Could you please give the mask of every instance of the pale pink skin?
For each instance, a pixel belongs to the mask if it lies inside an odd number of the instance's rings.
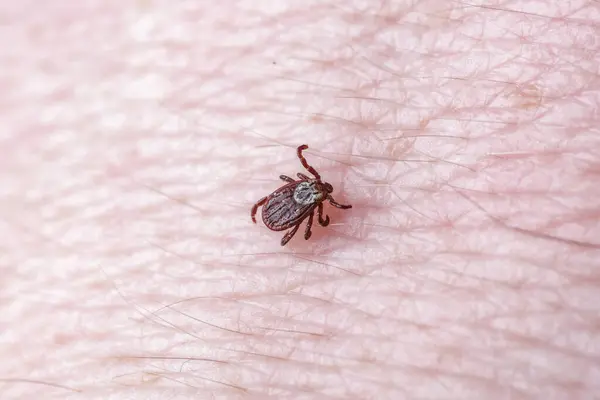
[[[596,1],[486,2],[488,9],[447,1],[166,1],[1,1],[0,182],[0,393],[4,399],[588,399],[600,392],[600,110],[600,4]],[[303,173],[294,148],[307,142],[307,159],[333,187],[336,201],[355,206],[350,211],[324,207],[332,222],[326,229],[315,223],[311,240],[303,241],[303,228],[284,249],[278,244],[282,235],[250,221],[251,204],[283,184],[277,175]]]

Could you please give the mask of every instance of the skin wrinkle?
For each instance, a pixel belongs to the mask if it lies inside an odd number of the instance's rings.
[[[231,398],[236,399],[591,398],[599,390],[598,294],[597,153],[598,53],[595,30],[600,9],[595,1],[499,3],[483,6],[469,3],[385,1],[378,2],[316,1],[299,4],[225,1],[218,7],[192,2],[91,1],[74,8],[35,4],[35,13],[24,4],[4,2],[1,55],[8,79],[2,78],[0,140],[5,149],[0,167],[0,268],[2,273],[0,389],[4,398],[143,399]],[[282,251],[278,235],[250,222],[250,205],[277,187],[279,174],[295,175],[299,166],[289,152],[305,141],[311,146],[310,161],[353,208],[351,214],[325,207],[333,222],[326,230],[316,225],[309,243],[300,234]]]

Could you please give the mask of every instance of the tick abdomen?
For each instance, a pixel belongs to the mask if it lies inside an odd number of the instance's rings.
[[[312,204],[303,204],[296,202],[294,198],[295,192],[294,184],[285,186],[275,191],[263,207],[262,213],[263,221],[271,230],[282,230],[287,229],[295,224],[302,219],[308,210],[312,208]]]

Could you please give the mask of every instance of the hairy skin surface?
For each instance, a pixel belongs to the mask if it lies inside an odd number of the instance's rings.
[[[600,228],[600,111],[600,4],[595,1],[497,1],[476,3],[402,0],[236,1],[99,0],[39,2],[1,1],[0,182],[0,390],[3,399],[546,399],[589,399],[600,392]],[[335,200],[355,207],[347,212],[325,205],[333,223],[325,229],[315,224],[310,242],[297,235],[284,249],[279,246],[280,235],[250,221],[251,204],[280,186],[278,175],[304,172],[293,152],[300,143],[308,143],[307,159],[334,187]]]

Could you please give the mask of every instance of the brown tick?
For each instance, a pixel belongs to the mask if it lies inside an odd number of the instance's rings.
[[[333,188],[331,184],[322,181],[318,172],[308,164],[302,152],[307,149],[308,145],[302,145],[297,148],[297,155],[301,163],[307,171],[311,173],[315,178],[311,178],[301,173],[297,174],[299,181],[285,175],[280,175],[280,179],[288,183],[269,195],[260,199],[252,208],[251,213],[252,222],[256,223],[256,215],[258,207],[262,206],[262,219],[264,224],[273,231],[281,231],[291,228],[281,239],[281,246],[285,246],[297,232],[302,222],[308,218],[304,235],[305,240],[310,239],[314,213],[316,207],[319,224],[324,227],[328,226],[330,221],[329,216],[323,217],[323,202],[327,200],[334,206],[341,209],[350,209],[352,205],[343,205],[336,202],[331,195]]]

